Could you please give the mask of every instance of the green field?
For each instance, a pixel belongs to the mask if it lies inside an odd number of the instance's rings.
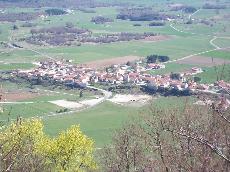
[[[194,65],[182,64],[178,65],[177,63],[169,63],[168,65],[167,63],[165,69],[153,70],[149,72],[152,74],[158,75],[163,74],[170,74],[172,72],[183,72],[187,70],[192,68],[193,66],[194,68]]]
[[[138,109],[136,108],[123,107],[107,102],[104,103],[94,108],[79,113],[61,116],[46,118],[44,120],[45,125],[45,129],[47,133],[53,136],[58,134],[58,133],[64,129],[67,129],[70,125],[80,124],[81,128],[85,134],[92,138],[96,141],[96,145],[98,146],[102,146],[110,142],[111,140],[112,132],[116,129],[118,129],[127,122],[130,117],[138,115]]]
[[[2,120],[6,120],[8,116],[9,112],[10,114],[10,118],[15,119],[20,116],[20,117],[24,118],[33,117],[38,117],[42,116],[51,112],[55,112],[55,111],[60,109],[61,108],[57,106],[50,103],[44,102],[45,103],[40,102],[39,103],[27,104],[19,104],[21,105],[14,104],[8,105],[4,105],[5,111],[2,115],[1,113],[1,118]]]
[[[225,39],[218,39],[214,42],[221,47],[230,47],[230,38],[229,37]]]
[[[198,73],[198,77],[200,77],[202,79],[201,82],[206,83],[213,83],[218,80],[224,80],[229,82],[230,80],[230,66],[229,64],[224,66],[219,66],[215,67],[205,68],[205,71],[203,73],[199,74]]]
[[[209,38],[190,37],[192,38],[176,37],[169,40],[163,41],[150,43],[134,41],[132,42],[128,42],[116,43],[96,45],[83,45],[79,47],[69,47],[57,48],[41,49],[40,51],[45,53],[53,57],[55,56],[60,57],[64,56],[69,59],[73,59],[75,63],[79,63],[97,60],[133,55],[144,57],[151,54],[155,54],[168,55],[172,59],[176,59],[192,54],[207,50],[212,49],[212,46],[208,44]]]
[[[33,67],[35,66],[30,63],[17,63],[3,64],[0,63],[0,69],[3,70],[9,70],[24,69],[28,69],[35,68]]]
[[[128,107],[124,107],[117,105],[115,105],[109,102],[106,102],[92,109],[79,113],[62,116],[53,117],[44,119],[45,126],[45,130],[51,135],[57,135],[57,133],[67,128],[71,125],[80,124],[82,130],[89,136],[93,138],[96,142],[96,146],[103,146],[111,141],[111,137],[114,130],[119,129],[123,125],[124,125],[131,119],[137,118],[139,116],[144,113],[149,113],[148,107],[138,108]],[[154,106],[163,107],[168,107],[169,104],[172,107],[177,107],[177,105],[183,105],[183,103],[187,98],[181,97],[183,98],[173,97],[170,98],[166,97],[161,97],[161,98],[154,100],[153,103]],[[177,102],[175,105],[175,98]],[[192,100],[189,97],[188,100]]]
[[[205,53],[204,56],[215,58],[220,58],[228,60],[230,60],[230,51],[212,51],[214,52]]]

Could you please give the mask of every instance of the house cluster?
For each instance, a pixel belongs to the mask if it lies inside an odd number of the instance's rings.
[[[154,88],[162,90],[166,89],[175,89],[179,91],[183,91],[185,90],[211,92],[217,92],[221,91],[223,93],[225,90],[228,94],[230,91],[230,83],[222,81],[215,82],[214,84],[201,84],[194,81],[191,76],[202,72],[202,69],[195,67],[187,71],[182,73],[178,73],[172,76],[174,74],[160,75],[153,75],[148,73],[148,70],[156,70],[160,68],[164,68],[166,66],[159,64],[144,64],[140,61],[134,64],[130,65],[112,65],[111,67],[101,70],[97,70],[87,67],[83,65],[74,65],[68,62],[64,61],[45,61],[37,64],[38,66],[36,69],[15,71],[11,74],[17,75],[19,77],[24,78],[28,80],[32,80],[47,81],[51,83],[59,83],[70,86],[79,87],[85,87],[89,84],[97,83],[100,84],[110,84],[117,85],[124,84],[128,83],[136,85],[149,85],[154,86]],[[220,108],[225,110],[230,107],[230,101],[224,98],[219,102],[217,103]],[[205,100],[203,104],[208,104]]]
[[[161,64],[145,64],[141,61],[135,62],[135,64],[129,65],[114,65],[104,70],[97,70],[81,65],[74,65],[70,63],[63,60],[64,61],[48,61],[40,62],[38,68],[31,70],[26,70],[16,71],[16,75],[22,78],[30,79],[34,80],[39,79],[40,81],[45,80],[53,80],[51,81],[67,84],[86,86],[86,85],[94,83],[102,83],[115,84],[117,85],[125,83],[129,83],[137,85],[145,85],[151,83],[158,87],[165,88],[175,88],[179,90],[188,89],[208,89],[208,86],[201,84],[197,84],[196,82],[188,81],[187,77],[201,72],[203,70],[199,68],[194,68],[184,73],[180,73],[179,79],[174,79],[169,75],[152,75],[148,73],[148,70],[155,70],[165,68],[165,65]]]
[[[94,70],[80,66],[76,66],[62,61],[46,61],[36,64],[39,66],[35,69],[29,70],[24,70],[16,71],[16,73],[15,73],[18,77],[25,78],[31,80],[39,79],[40,80],[50,80],[63,83],[73,83],[86,84],[90,81],[90,77],[94,74]]]
[[[147,66],[146,70],[150,70],[163,69],[165,68],[165,65],[161,64],[151,63],[150,62]]]

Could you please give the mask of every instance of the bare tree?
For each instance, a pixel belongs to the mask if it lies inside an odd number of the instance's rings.
[[[142,118],[139,123],[136,123],[122,130],[117,134],[115,135],[113,144],[111,149],[105,149],[102,157],[106,171],[110,167],[111,171],[163,171],[167,172],[172,171],[185,171],[196,172],[201,171],[205,172],[216,171],[221,171],[226,172],[230,170],[230,114],[228,110],[226,112],[215,110],[209,107],[204,107],[192,105],[186,102],[182,109],[178,107],[164,110],[151,106],[149,113]],[[135,153],[135,164],[138,164],[136,169],[134,165],[134,156],[127,157],[127,152],[133,152],[137,148],[141,148],[136,155]],[[136,148],[134,143],[139,143]],[[121,169],[113,167],[120,167]]]

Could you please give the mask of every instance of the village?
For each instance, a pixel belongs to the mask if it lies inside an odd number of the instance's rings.
[[[145,86],[150,84],[159,89],[164,89],[171,88],[176,90],[181,91],[187,90],[195,92],[199,91],[212,93],[216,94],[221,93],[229,93],[230,88],[230,84],[223,81],[219,81],[212,84],[203,84],[195,81],[193,76],[203,72],[201,68],[194,67],[187,71],[179,73],[174,73],[162,75],[153,75],[148,72],[154,70],[159,70],[165,68],[165,65],[162,63],[146,63],[142,60],[136,61],[131,63],[111,65],[111,66],[104,69],[96,69],[90,68],[85,65],[75,65],[71,64],[68,60],[60,60],[58,61],[49,61],[39,62],[37,68],[30,70],[21,70],[13,71],[11,75],[15,76],[32,81],[38,84],[44,81],[48,81],[53,84],[57,83],[74,88],[84,88],[89,85],[99,84],[108,85],[113,85],[118,86],[122,84],[129,84],[141,86]]]

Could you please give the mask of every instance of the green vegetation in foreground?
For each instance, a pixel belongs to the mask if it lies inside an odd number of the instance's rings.
[[[44,96],[31,99],[27,99],[26,101],[35,101],[35,103],[30,104],[26,104],[4,105],[5,113],[0,115],[0,120],[8,120],[8,113],[10,112],[10,119],[16,119],[16,117],[20,116],[24,118],[39,117],[44,116],[45,130],[48,134],[55,137],[58,133],[74,124],[80,124],[82,129],[86,134],[94,139],[98,147],[103,146],[111,141],[111,136],[114,130],[118,129],[127,122],[130,118],[137,117],[141,113],[143,113],[143,109],[149,109],[145,107],[140,108],[130,107],[125,107],[114,104],[110,102],[105,102],[91,109],[86,110],[78,113],[61,115],[62,116],[46,117],[51,112],[55,112],[63,108],[57,106],[43,101],[49,101],[48,96]],[[184,98],[176,97],[162,97],[156,100],[153,100],[153,104],[164,107],[173,106],[175,102],[179,104],[184,101]],[[3,82],[3,87],[9,89],[25,89],[25,86],[21,85],[20,86],[9,82]],[[49,99],[56,99],[64,98],[60,96],[60,95],[52,94]],[[74,97],[66,95],[65,96],[66,99],[73,99]],[[91,96],[90,94],[84,93],[85,96]],[[42,86],[40,89],[44,89]],[[71,91],[68,92],[71,93]]]
[[[216,79],[221,79],[226,81],[230,81],[230,65],[228,64],[229,65],[225,65],[225,66],[223,69],[223,65],[215,67],[205,68],[205,70],[203,73],[196,75],[202,79],[201,82],[204,83],[213,83],[218,80]],[[220,77],[222,74],[222,78]],[[220,78],[217,78],[218,77]]]
[[[134,118],[143,113],[148,113],[148,104],[144,107],[140,108],[130,107],[122,107],[118,105],[109,102],[105,102],[91,109],[81,112],[73,114],[63,116],[59,116],[47,118],[44,119],[45,131],[49,134],[53,136],[57,135],[60,131],[64,130],[70,126],[74,124],[80,124],[82,130],[86,135],[94,139],[97,147],[101,147],[111,142],[112,135],[115,130],[121,128],[125,124],[132,118]],[[165,108],[172,107],[176,107],[183,104],[187,98],[188,97],[160,97],[159,99],[153,100],[153,106],[157,106]],[[188,101],[192,101],[192,99],[188,98]]]
[[[42,121],[38,119],[28,119],[26,120],[22,120],[16,121],[5,127],[0,129],[0,145],[4,145],[1,148],[1,157],[0,162],[2,171],[8,171],[10,167],[10,169],[14,171],[61,171],[65,172],[76,171],[89,171],[96,169],[97,165],[93,157],[94,149],[94,145],[93,140],[84,135],[81,131],[79,126],[72,126],[68,129],[60,133],[57,137],[53,138],[49,137],[44,133]]]

